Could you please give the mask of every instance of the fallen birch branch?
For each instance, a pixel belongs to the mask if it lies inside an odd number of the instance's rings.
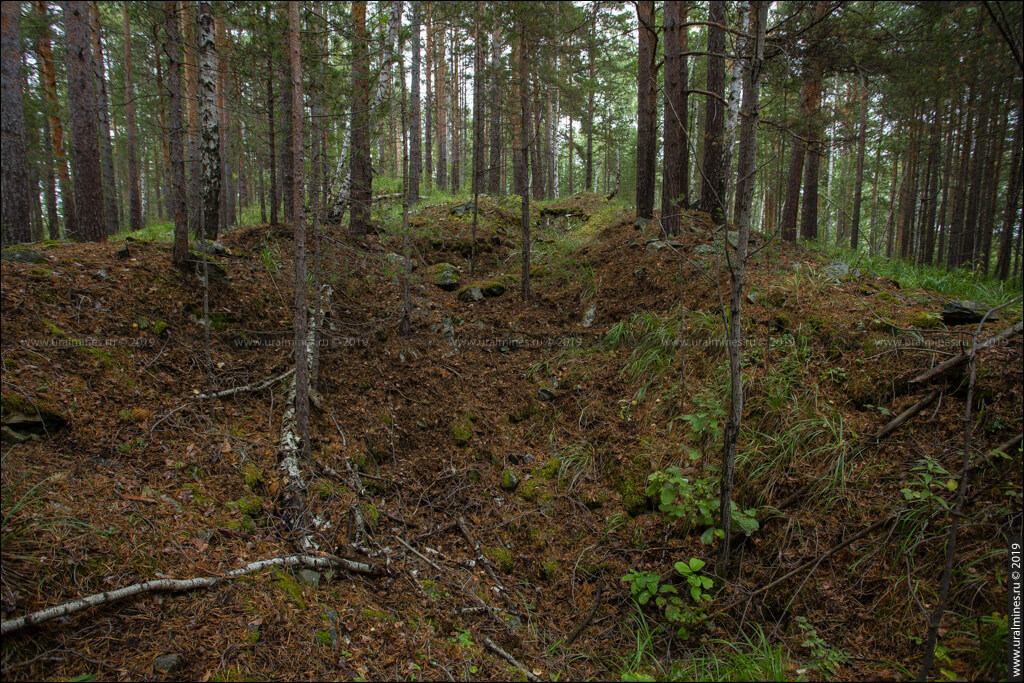
[[[293,555],[257,561],[219,576],[211,576],[188,579],[158,579],[135,584],[115,590],[98,593],[54,606],[14,619],[1,622],[0,634],[5,636],[29,626],[73,614],[84,609],[114,602],[142,594],[153,592],[182,592],[212,587],[227,580],[238,578],[272,566],[289,567],[299,565],[317,568],[341,568],[354,573],[376,576],[382,573],[380,568],[370,564],[332,556]]]
[[[280,375],[264,380],[264,381],[209,394],[199,394],[194,397],[197,399],[203,399],[222,398],[248,391],[258,391],[271,385],[292,375],[295,371],[294,367]]]
[[[909,381],[912,384],[925,382],[943,373],[966,362],[971,355],[1000,343],[1014,336],[1019,335],[1024,331],[1024,322],[1018,322],[1017,324],[982,342],[975,345],[969,350],[951,358]]]
[[[465,537],[475,555],[477,561],[485,570],[496,585],[496,588],[503,601],[509,609],[513,609],[514,606],[503,583],[497,575],[486,556],[484,555],[481,547],[471,533],[466,523],[464,518],[460,516],[456,520],[458,527]]]

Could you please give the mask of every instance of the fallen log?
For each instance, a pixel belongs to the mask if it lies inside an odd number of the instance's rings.
[[[1019,335],[1024,331],[1024,322],[1019,322],[1013,326],[986,340],[975,345],[970,349],[951,358],[916,377],[910,380],[910,384],[923,383],[945,372],[966,362],[972,354],[976,354],[980,351],[1000,343],[1014,336]]]
[[[255,383],[209,394],[199,394],[194,397],[197,399],[203,399],[222,398],[248,391],[257,391],[267,387],[278,381],[285,379],[295,372],[294,367],[280,375]]]
[[[211,576],[188,579],[158,579],[135,584],[111,591],[106,591],[70,601],[14,619],[1,622],[0,633],[5,636],[29,626],[73,614],[84,609],[114,602],[145,593],[156,592],[182,592],[212,587],[225,581],[241,577],[271,566],[286,567],[300,565],[317,568],[341,568],[353,573],[375,576],[383,573],[380,568],[370,564],[333,556],[292,555],[257,561],[219,576]]]

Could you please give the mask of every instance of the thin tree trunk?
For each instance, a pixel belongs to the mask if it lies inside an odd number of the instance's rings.
[[[434,104],[433,81],[436,62],[434,51],[434,34],[432,18],[433,8],[432,2],[426,1],[426,31],[427,47],[426,52],[425,85],[426,91],[425,95],[424,148],[424,163],[423,178],[429,186],[433,181],[433,143],[435,132],[434,123]]]
[[[93,69],[95,77],[97,108],[97,116],[100,138],[100,145],[104,190],[104,211],[108,236],[117,233],[119,229],[119,217],[116,182],[114,173],[113,152],[111,140],[105,66],[104,62],[100,21],[97,1],[89,2],[91,35],[93,47]]]
[[[267,95],[266,104],[268,124],[268,133],[269,155],[268,163],[270,176],[270,225],[278,225],[279,190],[278,186],[276,140],[275,117],[275,98],[274,89],[275,71],[273,61],[272,45],[268,46],[266,72]],[[265,10],[265,27],[268,36],[271,35],[271,10],[268,6]]]
[[[20,27],[20,2],[4,2],[0,8],[0,43],[2,47],[0,61],[0,121],[2,125],[3,143],[0,147],[2,162],[0,201],[2,208],[2,243],[32,242],[31,215],[26,130],[23,102],[23,91],[25,80],[22,70],[22,57]]]
[[[743,118],[739,158],[740,175],[744,182],[737,189],[739,204],[738,240],[732,274],[729,313],[729,342],[728,346],[731,396],[729,416],[726,425],[723,453],[720,494],[719,527],[725,532],[719,543],[716,571],[721,576],[727,576],[730,560],[732,492],[737,445],[743,410],[742,343],[741,313],[750,230],[750,220],[756,162],[756,130],[758,114],[758,99],[763,57],[768,7],[769,3],[756,0],[750,3],[751,21],[755,35],[750,50],[743,99]]]
[[[75,205],[75,199],[71,183],[67,157],[64,146],[64,130],[60,116],[60,106],[57,94],[55,70],[52,52],[47,4],[44,0],[34,0],[33,5],[40,28],[36,48],[39,59],[40,79],[44,88],[53,152],[59,181],[65,233],[68,238],[78,235]]]
[[[418,201],[420,179],[422,172],[421,114],[420,99],[421,43],[421,7],[419,2],[414,2],[412,18],[412,43],[410,115],[409,130],[410,137],[409,162],[409,169],[407,186],[409,203],[414,204]],[[482,72],[478,71],[474,75],[475,79]],[[474,119],[478,116],[475,109]]]
[[[350,144],[351,156],[351,186],[350,233],[359,236],[366,235],[371,196],[370,147],[369,132],[369,84],[366,24],[366,1],[353,2],[353,18],[354,26],[353,49],[352,85],[354,96]]]
[[[1021,112],[1017,111],[1017,124],[1014,137],[1009,179],[1007,189],[1002,231],[995,273],[996,277],[1004,281],[1008,280],[1010,276],[1010,265],[1011,247],[1018,202],[1021,192],[1021,148],[1024,143],[1022,136],[1022,125]]]
[[[726,212],[733,203],[732,199],[734,186],[732,170],[733,154],[739,122],[741,87],[743,80],[742,59],[735,58],[732,65],[726,108],[728,112],[725,127],[725,145],[723,151],[723,167],[725,178],[724,205]],[[736,36],[736,54],[742,56],[745,52],[746,34],[748,30],[749,19],[748,4],[747,0],[740,0],[736,5],[739,16],[739,27],[740,34]],[[733,210],[733,222],[735,222],[737,211]]]
[[[96,117],[96,98],[91,45],[88,2],[69,0],[64,3],[64,15],[67,63],[68,70],[69,118],[74,146],[72,165],[78,214],[77,239],[89,241],[106,241],[107,226],[105,221],[101,162]]]
[[[125,2],[123,6],[123,39],[124,61],[125,105],[126,126],[129,197],[129,228],[132,232],[142,229],[141,197],[136,135],[135,104],[135,90],[133,78],[133,69],[131,43],[131,33],[129,11],[129,3]]]
[[[44,167],[44,180],[47,209],[47,234],[49,239],[56,240],[60,238],[60,224],[57,203],[56,178],[52,150],[48,145],[52,138],[48,116],[42,116],[44,140],[40,141]]]
[[[447,191],[449,187],[448,180],[448,125],[447,110],[448,104],[447,89],[447,66],[445,58],[445,39],[446,29],[435,27],[435,31],[439,31],[439,38],[435,38],[435,47],[437,51],[435,58],[435,86],[438,153],[436,186],[443,191]]]
[[[202,132],[202,167],[204,195],[202,217],[203,236],[207,239],[216,239],[220,229],[221,156],[217,106],[217,94],[216,81],[218,65],[216,52],[214,19],[210,2],[206,0],[200,0],[198,4],[199,50],[199,69],[198,78],[200,98],[199,113]]]
[[[595,53],[597,48],[596,33],[598,2],[595,0],[592,4],[592,17],[588,33],[587,57],[588,63],[588,74],[590,81],[588,92],[586,127],[585,192],[593,192],[593,155],[595,99],[596,87],[596,74]],[[685,110],[685,81],[686,67],[684,58],[682,72]],[[686,32],[682,32],[682,51],[686,51],[685,42]],[[685,21],[685,3],[683,3],[679,13],[683,17],[682,21]],[[685,132],[685,111],[681,112],[683,129]],[[569,152],[571,164],[573,151],[570,146]],[[666,114],[666,128],[668,119]],[[572,191],[570,187],[570,195]]]
[[[860,218],[861,212],[865,154],[867,133],[869,100],[866,86],[861,78],[861,86],[858,91],[860,102],[860,117],[853,203],[851,220],[850,249],[855,250],[859,247],[860,231]]]

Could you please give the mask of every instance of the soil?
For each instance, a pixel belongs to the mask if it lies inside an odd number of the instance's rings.
[[[413,214],[412,335],[399,336],[403,283],[383,254],[402,251],[397,230],[358,239],[328,227],[320,246],[329,298],[312,419],[312,462],[305,463],[308,515],[326,521],[312,535],[320,551],[386,567],[384,576],[367,577],[335,570],[312,575],[274,569],[184,594],[147,594],[28,628],[3,640],[4,679],[394,680],[523,679],[524,673],[483,645],[487,637],[542,679],[619,679],[636,653],[637,620],[657,629],[665,620],[653,605],[638,609],[622,576],[635,569],[669,576],[677,560],[715,559],[699,528],[670,521],[645,494],[648,474],[675,464],[691,477],[714,475],[721,444],[713,429],[697,430],[691,418],[729,407],[724,347],[696,342],[719,336],[729,290],[725,248],[701,213],[690,213],[678,244],[655,252],[653,227],[637,228],[634,214],[595,195],[580,195],[535,209],[532,297],[521,300],[518,206],[483,197],[475,244],[469,215],[453,215],[453,205],[426,206]],[[279,433],[287,380],[214,400],[198,396],[260,382],[292,368],[292,234],[282,226],[248,226],[224,234],[228,279],[209,283],[210,344],[206,346],[203,280],[171,269],[168,243],[34,244],[46,263],[2,263],[2,364],[4,415],[45,413],[61,420],[11,424],[17,443],[3,445],[3,619],[152,578],[218,575],[252,561],[295,553],[297,537],[280,524]],[[946,299],[865,273],[838,280],[823,275],[828,258],[800,246],[776,243],[757,237],[744,306],[747,400],[734,499],[760,511],[761,528],[742,544],[729,582],[715,580],[709,618],[684,639],[668,624],[655,641],[661,666],[761,628],[782,651],[788,678],[897,679],[914,674],[927,624],[919,605],[936,605],[948,518],[940,503],[918,518],[909,513],[764,594],[746,596],[908,504],[907,490],[928,492],[950,505],[955,493],[941,484],[915,488],[924,462],[959,472],[967,382],[962,369],[921,388],[908,381],[968,343],[975,327],[920,329]],[[991,448],[1022,431],[1020,337],[979,357],[973,437],[976,456],[943,645],[942,668],[966,680],[994,675],[983,644],[993,637],[982,618],[1005,610],[1005,535],[1020,527],[1021,455],[991,456]],[[609,344],[608,331],[644,311],[678,321],[682,301],[687,345],[664,366],[631,375],[641,343]],[[468,304],[420,274],[440,261],[460,266],[463,285],[503,282],[506,292]],[[941,399],[878,445],[864,439],[935,387]],[[775,516],[765,513],[796,490],[817,481],[814,491]],[[832,662],[809,644],[805,623],[840,656]],[[985,338],[1020,319],[1019,307],[985,326]],[[487,571],[457,524],[461,516],[489,560]],[[326,472],[358,470],[362,494]],[[364,545],[357,542],[354,508],[372,528]],[[593,616],[571,645],[564,641],[592,612]],[[597,307],[593,326],[581,324],[589,307]]]

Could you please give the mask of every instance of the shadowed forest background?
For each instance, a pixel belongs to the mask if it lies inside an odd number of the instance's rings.
[[[1008,2],[62,2],[2,3],[3,671],[5,678],[262,680],[269,679],[982,680],[1007,676],[1008,543],[1021,535],[1022,127],[1022,5]]]

